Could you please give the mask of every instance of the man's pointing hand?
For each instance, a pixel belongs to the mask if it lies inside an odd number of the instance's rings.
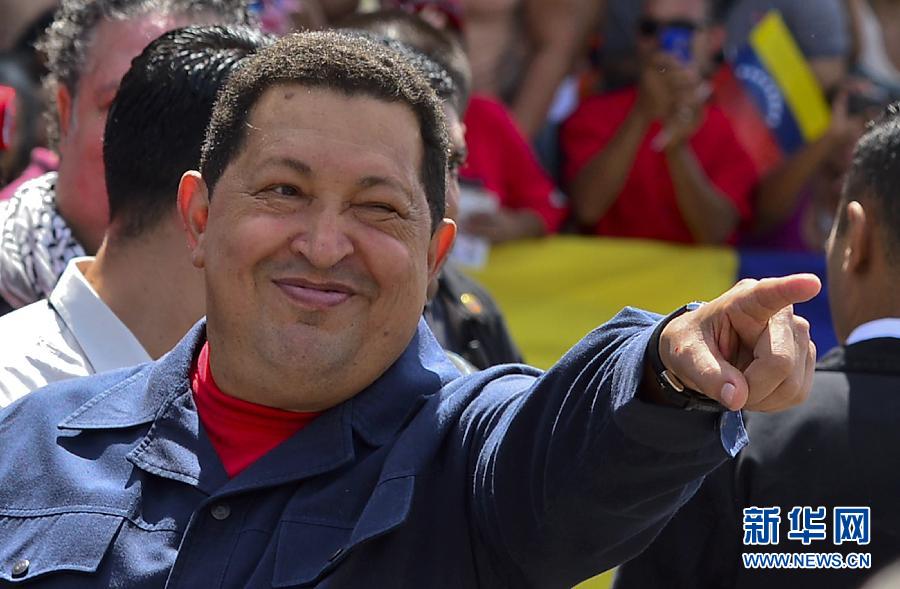
[[[780,278],[742,281],[721,296],[696,310],[674,318],[662,331],[659,342],[660,359],[665,367],[688,387],[716,400],[731,410],[778,411],[803,403],[810,391],[817,351],[809,336],[809,322],[793,313],[793,304],[806,301],[817,295],[822,285],[816,275],[800,274]]]

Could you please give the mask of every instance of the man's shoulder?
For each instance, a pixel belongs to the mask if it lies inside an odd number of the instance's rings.
[[[126,388],[131,384],[138,385],[149,377],[149,372],[153,365],[149,363],[103,373],[72,378],[51,383],[37,389],[0,411],[0,446],[8,448],[6,438],[10,436],[40,435],[56,430],[59,424],[95,399]],[[44,427],[43,433],[36,433]]]
[[[83,352],[70,334],[65,324],[47,300],[42,300],[16,310],[0,318],[0,332],[8,336],[0,339],[0,355],[3,359],[3,365],[0,369],[0,407],[32,390],[61,379],[88,375],[91,371]]]
[[[18,186],[9,200],[4,201],[11,209],[19,205],[17,203],[29,203],[33,205],[45,200],[55,201],[55,193],[57,176],[57,172],[52,171],[30,179]]]
[[[831,369],[816,369],[811,392],[805,403],[791,409],[777,413],[748,415],[746,422],[751,441],[745,457],[767,463],[771,461],[816,460],[814,454],[824,460],[829,460],[841,452],[851,452],[849,445],[859,440],[850,436],[862,426],[874,437],[900,446],[900,431],[892,425],[894,416],[900,409],[900,396],[896,392],[900,386],[900,374],[857,373]]]
[[[0,509],[19,509],[37,506],[44,508],[80,504],[91,501],[85,483],[85,460],[90,456],[92,477],[124,476],[116,466],[141,439],[143,431],[133,427],[104,430],[104,423],[90,421],[91,409],[106,398],[141,394],[151,365],[144,365],[105,373],[57,382],[28,394],[0,411],[0,443],[5,455],[16,459],[0,461]],[[94,430],[90,436],[82,435],[85,430]]]

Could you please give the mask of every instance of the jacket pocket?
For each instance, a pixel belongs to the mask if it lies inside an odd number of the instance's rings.
[[[43,575],[60,572],[95,572],[123,521],[123,517],[99,513],[79,512],[66,512],[40,515],[7,515],[0,513],[0,580],[14,583],[26,582]]]

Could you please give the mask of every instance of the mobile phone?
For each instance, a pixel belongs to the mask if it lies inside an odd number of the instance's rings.
[[[690,28],[684,26],[674,25],[667,25],[660,30],[659,35],[660,48],[665,52],[677,58],[681,63],[686,64],[692,62],[692,44],[694,31]]]
[[[15,122],[16,91],[11,87],[0,85],[0,151],[6,151],[12,146]]]

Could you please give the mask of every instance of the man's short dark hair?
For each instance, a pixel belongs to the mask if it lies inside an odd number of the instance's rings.
[[[883,233],[890,259],[900,262],[900,193],[897,188],[900,184],[900,102],[888,106],[880,118],[872,123],[858,142],[854,151],[852,165],[846,179],[838,219],[837,231],[841,235],[846,228],[846,204],[852,200],[865,200],[875,206],[876,224]]]
[[[431,88],[442,101],[449,102],[454,109],[461,92],[453,78],[443,66],[417,49],[401,41],[391,38],[381,36],[367,31],[348,29],[347,32],[351,34],[357,33],[384,45],[398,53],[418,71],[426,80]]]
[[[469,62],[461,43],[452,35],[434,27],[421,18],[398,9],[355,14],[341,22],[341,27],[370,32],[380,36],[396,40],[414,48],[442,66],[452,78],[457,89],[457,94],[452,97],[452,106],[460,117],[465,113],[471,91],[472,77]]]
[[[78,83],[83,72],[87,52],[95,29],[104,20],[128,20],[151,14],[175,15],[208,13],[219,16],[219,24],[249,25],[251,19],[247,0],[61,0],[54,19],[36,46],[45,56],[48,73],[44,81],[49,99],[55,104],[56,86],[61,83],[66,86],[73,98],[77,95]],[[48,114],[50,141],[55,142],[58,138],[58,118],[54,108]]]
[[[269,42],[267,37],[255,29],[237,26],[193,26],[170,31],[152,42],[134,61],[123,79],[107,119],[104,142],[104,162],[111,221],[118,237],[136,237],[154,226],[174,208],[180,178],[185,171],[198,168],[203,140],[217,95],[231,71],[245,58]]]
[[[384,45],[362,36],[333,31],[289,35],[251,57],[229,79],[216,104],[202,153],[201,170],[212,198],[215,186],[230,162],[234,159],[246,140],[247,124],[253,107],[267,90],[280,85],[298,84],[306,87],[330,90],[349,96],[365,96],[388,102],[405,104],[417,117],[424,150],[421,176],[430,210],[433,230],[444,216],[447,162],[449,143],[441,102],[420,73],[399,54]]]

